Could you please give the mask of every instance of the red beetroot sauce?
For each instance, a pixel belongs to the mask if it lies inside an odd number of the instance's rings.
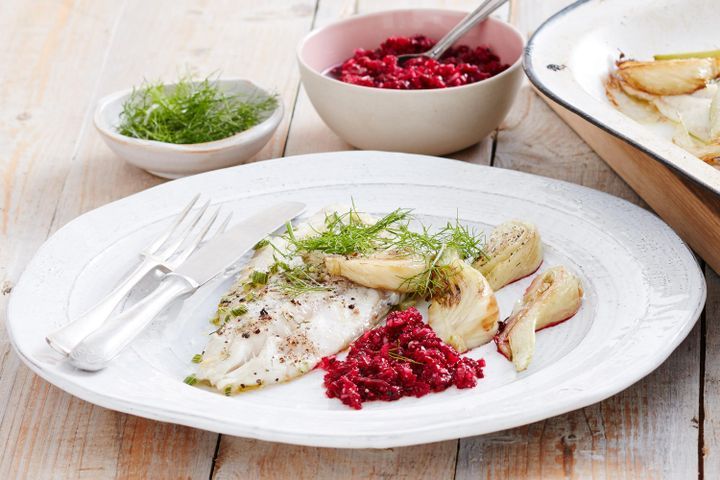
[[[434,46],[434,41],[422,35],[416,35],[411,37],[390,37],[374,50],[357,49],[353,56],[328,72],[330,76],[344,82],[362,86],[390,89],[401,89],[405,90],[446,88],[471,84],[494,76],[508,68],[488,46],[480,46],[473,48],[463,45],[449,48],[438,61],[422,57],[408,59],[401,67],[397,61],[397,55],[425,52]]]
[[[363,402],[375,400],[393,401],[406,396],[421,397],[431,392],[441,392],[453,385],[459,388],[472,388],[483,375],[484,359],[476,360],[460,356],[454,348],[444,343],[422,319],[422,315],[414,308],[389,314],[385,325],[368,331],[353,343],[345,360],[337,360],[334,356],[324,357],[318,366],[327,371],[324,377],[327,397],[340,399],[345,405],[361,410]]]

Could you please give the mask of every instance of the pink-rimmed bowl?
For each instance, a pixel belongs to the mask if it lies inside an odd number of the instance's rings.
[[[509,111],[521,84],[524,37],[519,31],[507,23],[491,18],[471,29],[458,43],[471,46],[488,45],[509,68],[494,77],[465,86],[427,90],[392,90],[360,86],[344,83],[323,73],[350,57],[357,48],[374,49],[389,36],[410,36],[419,33],[438,40],[465,16],[466,12],[434,9],[412,9],[387,11],[348,18],[312,32],[301,41],[297,53],[303,85],[313,105],[324,122],[345,141],[360,149],[395,151],[440,155],[463,149],[480,141],[497,127]]]

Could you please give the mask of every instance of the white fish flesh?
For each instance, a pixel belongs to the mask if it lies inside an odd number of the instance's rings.
[[[400,294],[360,286],[346,279],[321,272],[317,290],[309,291],[293,296],[284,289],[281,276],[271,276],[268,282],[260,288],[248,289],[246,285],[253,271],[264,272],[273,264],[278,250],[286,252],[287,244],[282,238],[271,239],[272,244],[259,249],[221,302],[219,309],[220,321],[226,321],[219,329],[211,334],[196,374],[197,380],[206,382],[227,394],[264,385],[282,382],[299,376],[313,369],[322,357],[339,352],[367,330],[375,326],[400,299]],[[314,217],[309,223],[295,228],[296,236],[306,235],[322,227],[324,215]],[[295,258],[287,262],[294,266],[302,264],[303,259]]]

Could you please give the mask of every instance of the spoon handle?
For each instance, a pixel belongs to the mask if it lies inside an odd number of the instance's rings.
[[[507,0],[484,0],[479,7],[470,13],[464,18],[451,30],[443,37],[439,40],[426,56],[436,60],[461,37],[477,24],[484,20],[498,8],[507,2]]]

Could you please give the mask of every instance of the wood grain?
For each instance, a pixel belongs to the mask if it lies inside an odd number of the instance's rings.
[[[638,195],[600,159],[598,155],[569,127],[560,121],[548,106],[540,100],[526,81],[512,110],[499,129],[494,165],[572,182],[614,194],[639,205],[644,205]]]
[[[455,441],[409,447],[386,449],[329,449],[293,446],[251,440],[231,441],[226,442],[224,436],[216,463],[215,478],[222,479],[240,479],[251,478],[274,479],[314,479],[323,480],[346,479],[366,479],[449,480],[453,478],[457,450]]]
[[[720,372],[718,368],[720,361],[720,276],[710,269],[706,267],[707,301],[703,325],[703,344],[704,348],[703,365],[703,383],[700,424],[703,432],[700,454],[703,463],[700,477],[710,479],[720,478]]]
[[[700,325],[697,325],[686,340],[660,368],[639,383],[601,403],[527,426],[461,441],[458,457],[457,479],[479,478],[591,478],[609,479],[624,478],[695,478],[698,469],[697,452],[699,419],[698,408]]]

